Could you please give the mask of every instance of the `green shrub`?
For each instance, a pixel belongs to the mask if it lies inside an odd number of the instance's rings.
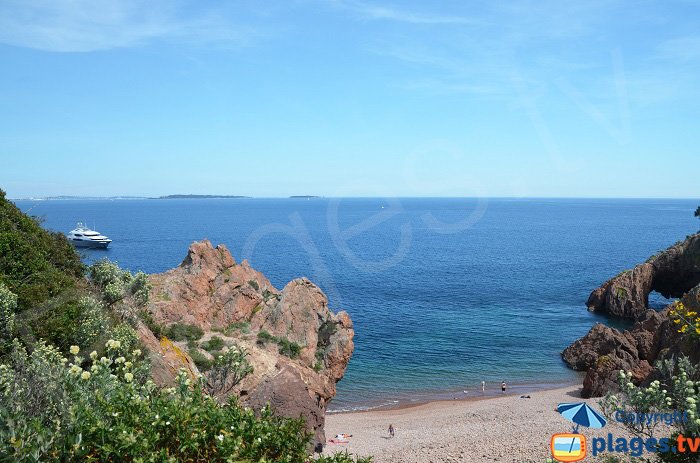
[[[84,331],[76,321],[90,316],[89,313],[84,315],[83,310],[92,311],[84,300],[84,293],[70,289],[60,296],[43,304],[41,308],[26,312],[25,324],[34,337],[43,339],[56,346],[62,351],[66,352],[71,345],[80,344],[80,339],[90,333]]]
[[[300,345],[285,338],[278,339],[279,353],[284,355],[292,359],[297,359],[301,351],[301,347]]]
[[[201,347],[205,350],[211,353],[219,351],[223,348],[225,344],[222,338],[214,336],[210,339],[202,343]]]
[[[655,380],[647,387],[637,387],[632,382],[632,373],[619,372],[618,382],[621,394],[610,394],[599,402],[602,410],[606,416],[611,417],[619,410],[628,410],[638,414],[671,413],[675,410],[687,413],[688,421],[675,423],[668,436],[673,442],[679,433],[687,437],[700,437],[700,419],[698,415],[698,406],[700,406],[700,371],[685,357],[657,362],[656,366],[660,374],[660,380]],[[637,436],[657,435],[656,431],[659,421],[646,422],[642,420],[623,423],[628,431]],[[678,463],[695,462],[697,458],[689,459],[687,454],[667,452],[656,454],[660,461]]]
[[[0,355],[2,354],[6,345],[10,342],[14,335],[15,329],[15,313],[17,306],[17,296],[8,289],[4,284],[0,282]]]
[[[139,310],[139,315],[144,324],[149,328],[156,338],[160,339],[163,335],[163,329],[162,325],[158,324],[155,320],[152,314],[146,309]]]
[[[262,330],[258,332],[257,336],[257,340],[258,344],[264,345],[265,343],[270,342],[276,342],[276,338],[273,336],[268,332],[264,330]]]
[[[138,359],[109,356],[85,361],[77,356],[67,366],[59,352],[50,346],[40,345],[29,355],[20,345],[15,345],[10,362],[0,368],[0,453],[8,461],[99,461],[106,462],[129,461],[171,462],[175,454],[178,461],[197,462],[260,462],[301,463],[309,461],[308,448],[311,436],[305,432],[303,421],[276,417],[268,407],[259,412],[241,408],[233,398],[224,406],[203,392],[203,383],[190,378],[182,370],[174,388],[159,389],[151,382],[138,383],[131,371],[138,367]],[[350,456],[341,454],[333,457],[321,457],[318,461],[325,463],[348,463],[354,461]],[[28,387],[32,383],[46,388]]]
[[[90,346],[104,333],[107,327],[107,322],[105,309],[99,301],[90,296],[85,296],[78,301],[79,319],[76,320],[76,333],[74,337],[75,344],[83,346]]]
[[[214,362],[196,348],[193,349],[189,349],[188,353],[190,357],[193,361],[199,370],[204,373],[210,370]]]
[[[244,348],[234,345],[221,355],[217,356],[207,377],[207,390],[211,393],[217,395],[222,395],[227,394],[249,374],[253,372],[253,368],[247,360],[248,353]]]
[[[0,280],[13,294],[17,295],[17,311],[24,311],[60,294],[65,290],[75,286],[84,273],[84,267],[78,254],[63,234],[44,230],[36,219],[30,217],[23,213],[13,204],[5,198],[5,192],[0,189]]]
[[[264,345],[269,342],[277,344],[279,353],[293,359],[298,358],[302,348],[300,345],[285,338],[280,337],[276,337],[264,330],[261,330],[257,336],[257,344]]]
[[[250,322],[235,322],[228,325],[224,331],[227,336],[236,331],[240,331],[242,334],[246,334],[250,333]]]
[[[145,305],[148,301],[151,287],[146,274],[142,272],[133,275],[127,270],[121,269],[116,262],[112,262],[105,258],[93,264],[89,269],[89,275],[90,279],[97,287],[101,289],[104,300],[109,304],[113,304],[127,297],[131,296],[135,304],[140,307]]]
[[[259,285],[257,281],[253,280],[249,280],[248,283],[251,287],[252,287],[257,291],[259,291]]]
[[[191,340],[195,341],[200,339],[204,334],[203,330],[196,325],[176,323],[175,324],[168,326],[165,330],[164,334],[169,338],[176,341],[182,341]]]

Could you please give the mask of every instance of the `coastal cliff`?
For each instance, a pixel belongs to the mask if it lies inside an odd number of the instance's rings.
[[[592,292],[587,301],[587,306],[591,311],[634,320],[643,317],[648,308],[648,296],[652,291],[656,291],[667,298],[680,298],[687,292],[700,283],[700,234],[695,234],[690,236],[685,240],[676,244],[652,257],[646,262],[623,272],[608,281]]]
[[[325,409],[336,392],[336,384],[343,376],[353,351],[353,324],[346,312],[330,312],[327,298],[317,286],[305,278],[293,280],[281,290],[276,289],[264,275],[250,267],[247,262],[237,263],[224,245],[215,246],[207,240],[193,243],[181,265],[164,273],[151,275],[151,301],[146,309],[157,326],[163,327],[164,337],[158,341],[149,330],[138,330],[142,340],[151,349],[153,376],[160,384],[167,385],[173,382],[179,367],[184,367],[194,374],[207,372],[193,364],[192,358],[196,356],[203,363],[214,358],[209,348],[215,341],[224,347],[235,345],[246,350],[253,371],[219,400],[224,400],[230,394],[238,396],[243,405],[259,409],[269,402],[278,415],[293,418],[304,417],[308,430],[314,434],[316,446],[325,442],[324,429]],[[167,338],[168,329],[176,326],[195,327],[200,330],[199,339],[187,342]]]
[[[617,375],[621,369],[632,373],[632,383],[645,385],[656,377],[655,363],[681,354],[687,356],[696,364],[700,359],[700,353],[678,330],[671,317],[673,304],[658,312],[648,309],[648,296],[651,291],[657,291],[666,297],[680,298],[684,307],[700,311],[700,234],[695,234],[651,258],[646,262],[620,274],[605,283],[591,294],[587,304],[590,310],[635,320],[631,328],[621,331],[598,323],[582,338],[574,342],[562,352],[562,358],[569,367],[578,371],[587,371],[581,393],[584,398],[601,396],[609,391],[617,389]]]

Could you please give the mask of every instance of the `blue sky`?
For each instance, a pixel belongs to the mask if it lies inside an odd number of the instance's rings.
[[[687,1],[651,2],[582,1],[453,2],[316,0],[250,2],[57,0],[3,0],[0,4],[0,185],[12,197],[56,195],[155,195],[177,193],[203,193],[273,196],[308,194],[331,196],[492,196],[699,197],[700,3]]]

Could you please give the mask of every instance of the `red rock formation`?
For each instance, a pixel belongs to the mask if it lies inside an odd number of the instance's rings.
[[[670,319],[668,314],[670,309],[666,309],[660,312],[649,310],[628,330],[621,331],[597,323],[587,335],[576,341],[562,352],[562,358],[572,369],[587,372],[583,384],[582,397],[596,397],[617,389],[617,377],[620,370],[632,372],[634,384],[644,384],[650,382],[656,375],[654,365],[657,361],[681,354],[689,357],[693,362],[697,363],[700,355],[694,344],[686,342]],[[700,284],[686,294],[682,301],[689,308],[700,309]]]
[[[279,415],[296,418],[304,416],[309,430],[315,434],[317,444],[325,442],[323,428],[326,406],[336,393],[335,385],[342,378],[353,351],[353,324],[346,312],[334,314],[329,310],[327,297],[319,288],[305,278],[293,280],[280,292],[259,272],[251,268],[245,260],[238,265],[224,245],[214,248],[208,240],[192,244],[186,257],[180,266],[164,273],[149,276],[152,285],[151,298],[148,309],[158,323],[165,325],[180,323],[196,325],[205,331],[205,339],[211,337],[212,333],[247,349],[254,370],[232,391],[240,396],[243,403],[258,408],[270,401]],[[259,344],[256,335],[263,330],[280,339],[285,339],[302,347],[298,358],[291,359],[279,353],[277,345],[273,343]],[[176,368],[156,355],[152,361],[160,383],[168,384]],[[245,323],[249,333],[235,332],[226,336],[220,333],[233,323]],[[184,345],[174,344],[184,350]]]
[[[599,312],[630,319],[636,319],[644,315],[648,307],[648,296],[652,291],[656,291],[668,298],[679,298],[692,288],[700,283],[700,233],[688,237],[685,241],[678,243],[641,264],[614,277],[592,292],[587,302],[589,310]]]

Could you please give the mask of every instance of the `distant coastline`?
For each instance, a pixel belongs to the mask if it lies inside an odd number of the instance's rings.
[[[151,198],[147,199],[247,199],[251,198],[250,196],[234,195],[215,195],[193,194],[172,194],[174,195],[169,195]]]

